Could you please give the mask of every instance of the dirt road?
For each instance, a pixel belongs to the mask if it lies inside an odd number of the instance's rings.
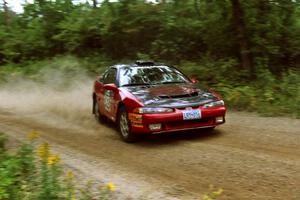
[[[5,132],[13,137],[20,138],[24,137],[24,133],[34,129],[42,132],[42,138],[50,143],[62,156],[65,163],[85,177],[105,181],[112,181],[116,183],[123,196],[129,196],[135,199],[142,196],[148,199],[200,199],[203,194],[208,191],[210,185],[224,189],[224,195],[219,199],[255,199],[272,200],[276,199],[295,200],[300,200],[300,120],[284,118],[265,118],[249,113],[229,112],[227,116],[227,123],[211,133],[203,131],[184,132],[179,134],[173,134],[161,135],[145,138],[134,144],[126,144],[121,141],[115,129],[110,128],[114,125],[102,125],[97,123],[91,114],[91,80],[86,82],[87,78],[76,79],[68,90],[61,91],[59,87],[49,88],[58,81],[51,81],[47,86],[25,81],[15,82],[0,89],[0,131]]]
[[[81,127],[76,123],[73,127],[44,122],[32,116],[19,115],[8,112],[0,112],[0,130],[16,136],[32,129],[40,130],[43,134],[43,138],[54,144],[62,147],[57,149],[63,153],[66,161],[75,168],[88,174],[89,177],[109,179],[113,179],[119,187],[126,195],[134,198],[141,195],[154,199],[160,198],[197,199],[208,190],[210,183],[217,188],[222,188],[226,191],[221,199],[300,199],[300,120],[277,118],[267,118],[259,117],[253,114],[232,112],[228,115],[226,124],[218,128],[212,133],[203,131],[185,132],[177,134],[162,135],[143,139],[135,144],[125,144],[119,138],[115,130],[106,125],[97,124],[90,116],[90,127]]]

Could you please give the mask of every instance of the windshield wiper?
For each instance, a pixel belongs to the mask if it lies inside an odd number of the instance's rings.
[[[187,82],[179,81],[171,81],[167,82],[163,82],[160,84],[170,84],[181,83],[185,83]]]

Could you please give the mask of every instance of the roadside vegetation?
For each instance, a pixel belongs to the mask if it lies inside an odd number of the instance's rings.
[[[0,199],[3,200],[80,200],[101,200],[112,199],[116,186],[111,182],[104,185],[98,185],[88,182],[86,186],[82,186],[83,183],[78,183],[75,176],[72,171],[69,171],[63,168],[59,155],[52,152],[50,146],[46,143],[39,144],[36,140],[39,135],[37,131],[33,131],[28,134],[28,141],[22,142],[16,150],[12,149],[8,150],[6,146],[7,138],[3,133],[0,133]]]
[[[199,79],[201,84],[207,84],[221,93],[230,107],[238,110],[255,111],[271,116],[286,115],[294,117],[300,117],[300,110],[296,103],[300,101],[300,2],[292,0],[282,1],[278,0],[272,1],[261,0],[255,1],[228,0],[224,1],[192,0],[179,1],[175,0],[159,0],[154,3],[142,0],[99,1],[93,0],[92,4],[69,0],[52,1],[48,0],[41,0],[23,3],[24,13],[14,13],[4,0],[0,6],[0,82],[5,82],[21,75],[37,81],[42,80],[43,69],[61,70],[70,75],[79,68],[94,76],[110,64],[131,61],[138,59],[151,59],[177,66],[181,66],[182,70]]]
[[[300,108],[296,102],[300,102],[300,72],[291,69],[281,74],[280,77],[275,76],[268,70],[264,68],[257,69],[257,79],[253,80],[244,79],[247,73],[235,70],[236,60],[218,61],[218,62],[208,59],[199,62],[183,61],[175,66],[181,68],[184,72],[192,77],[197,77],[199,84],[209,86],[221,94],[229,108],[242,111],[258,112],[265,116],[288,116],[296,118],[300,118]],[[70,55],[57,57],[40,61],[28,62],[25,64],[10,64],[0,67],[0,88],[6,83],[12,83],[21,79],[28,79],[42,84],[45,80],[49,80],[46,75],[57,75],[57,77],[52,77],[60,87],[63,85],[66,87],[74,81],[83,79],[87,77],[93,78],[111,64],[115,64],[114,60],[95,58],[80,58]],[[121,62],[130,62],[128,59]]]
[[[221,62],[205,61],[202,63],[183,63],[182,66],[184,66],[183,71],[185,71],[192,76],[196,76],[200,82],[211,87],[220,93],[225,100],[227,105],[231,108],[236,110],[243,111],[258,112],[265,116],[288,116],[298,118],[300,117],[300,108],[296,102],[300,102],[300,75],[299,71],[291,69],[281,73],[281,76],[275,76],[270,71],[263,67],[257,68],[257,78],[253,80],[244,79],[247,73],[246,71],[238,71],[234,69],[234,63],[233,59],[228,61],[219,61]]]

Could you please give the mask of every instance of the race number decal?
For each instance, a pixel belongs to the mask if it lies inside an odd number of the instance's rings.
[[[104,107],[106,111],[110,112],[112,107],[112,103],[113,93],[111,90],[105,90],[104,95]]]

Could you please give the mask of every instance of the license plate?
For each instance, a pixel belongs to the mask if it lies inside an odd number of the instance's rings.
[[[201,119],[201,110],[185,110],[187,111],[183,111],[183,120],[188,120]]]

